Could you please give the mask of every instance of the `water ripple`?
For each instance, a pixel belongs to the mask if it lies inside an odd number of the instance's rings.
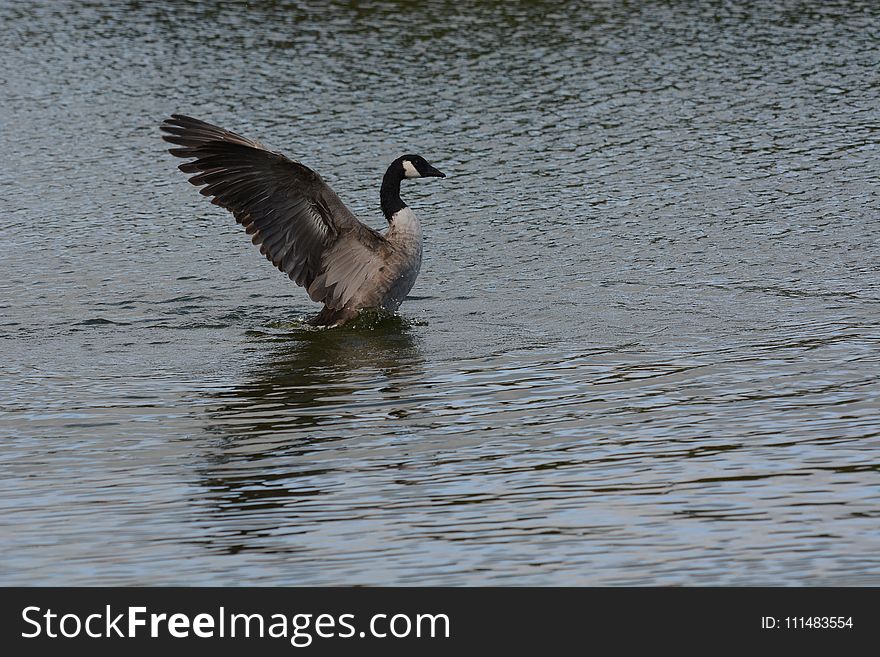
[[[0,226],[0,383],[2,584],[878,584],[880,404],[880,231],[876,167],[880,130],[876,77],[880,15],[874,2],[827,2],[807,8],[786,3],[457,3],[278,2],[235,3],[7,3],[0,7],[3,119]],[[397,317],[373,317],[348,330],[317,331],[302,323],[317,308],[254,250],[233,220],[192,192],[164,151],[156,125],[175,110],[198,115],[256,137],[318,169],[358,215],[380,228],[377,186],[387,162],[403,152],[420,152],[450,175],[443,183],[408,185],[405,197],[425,223],[425,260],[418,284]]]

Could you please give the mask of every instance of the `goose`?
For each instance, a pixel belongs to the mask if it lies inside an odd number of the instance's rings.
[[[306,291],[313,301],[324,303],[323,309],[308,322],[314,326],[339,327],[356,318],[362,309],[375,308],[396,311],[413,286],[420,268],[422,255],[422,231],[416,215],[400,198],[401,180],[428,177],[446,177],[421,156],[409,154],[394,159],[384,175],[380,190],[380,206],[389,226],[383,234],[361,222],[315,171],[246,137],[186,115],[173,114],[161,124],[164,140],[178,147],[168,150],[172,155],[191,160],[177,167],[186,174],[196,174],[187,179],[215,204],[230,211],[270,262]]]

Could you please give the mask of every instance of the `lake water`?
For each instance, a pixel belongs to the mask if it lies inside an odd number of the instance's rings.
[[[874,2],[416,3],[46,3],[0,1],[0,541],[0,584],[880,585],[880,5]],[[171,112],[189,113],[253,137],[317,169],[364,221],[382,228],[377,189],[388,162],[403,152],[421,153],[449,177],[405,184],[402,196],[422,219],[426,240],[422,273],[397,318],[351,329],[314,331],[301,322],[320,308],[261,257],[231,217],[198,195],[166,152],[157,126]]]

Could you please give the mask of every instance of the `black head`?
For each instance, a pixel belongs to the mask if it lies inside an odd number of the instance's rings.
[[[401,167],[402,175],[405,178],[434,177],[440,177],[444,179],[445,175],[428,163],[424,158],[418,155],[405,155],[395,160],[394,164]]]
[[[445,178],[444,174],[432,166],[421,156],[411,154],[402,156],[393,161],[387,170],[383,179],[380,194],[381,207],[386,218],[391,222],[394,214],[408,206],[400,199],[400,186],[403,178],[438,177]]]

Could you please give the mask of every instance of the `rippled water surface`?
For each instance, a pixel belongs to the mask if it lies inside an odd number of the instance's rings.
[[[0,584],[880,584],[880,5],[874,2],[416,3],[34,3],[0,1],[0,523]],[[170,112],[190,113],[252,136],[316,168],[366,222],[381,228],[377,186],[389,161],[403,152],[419,152],[449,176],[405,185],[403,196],[422,219],[426,238],[423,272],[398,317],[333,331],[310,331],[301,322],[318,308],[259,255],[232,218],[197,195],[165,151],[157,126]]]

